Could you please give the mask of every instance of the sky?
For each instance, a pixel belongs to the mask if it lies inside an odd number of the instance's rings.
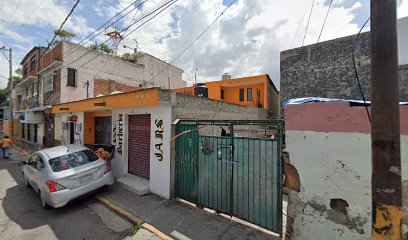
[[[128,9],[129,13],[113,25],[114,29],[123,30],[133,20],[134,25],[126,32],[127,37],[119,43],[117,50],[119,55],[130,51],[122,46],[135,47],[138,41],[138,50],[151,54],[184,70],[183,79],[191,84],[194,80],[194,74],[197,73],[197,82],[219,80],[224,72],[230,72],[233,78],[264,74],[268,74],[279,90],[279,60],[281,51],[302,46],[303,39],[305,45],[316,43],[329,5],[330,0],[289,0],[282,1],[270,0],[179,0],[158,15],[151,21],[136,29],[146,19],[139,20],[166,0],[139,0]],[[46,46],[53,36],[53,30],[57,29],[74,4],[76,0],[0,0],[0,46],[13,47],[13,69],[20,67],[19,62],[33,46]],[[63,29],[76,33],[75,42],[79,42],[135,0],[81,0]],[[333,0],[320,41],[356,34],[369,16],[369,0]],[[8,77],[8,62],[0,53],[0,88],[6,86],[7,80],[2,77]],[[397,15],[399,19],[408,16],[408,0],[397,0]],[[231,2],[232,4],[207,32],[180,56],[176,59],[196,37],[200,35]],[[89,40],[86,44],[108,40],[103,30],[101,34]],[[311,5],[314,1],[313,10],[310,16]],[[308,27],[306,32],[307,21],[311,15]],[[363,31],[370,30],[368,25]],[[111,47],[113,42],[107,42]]]

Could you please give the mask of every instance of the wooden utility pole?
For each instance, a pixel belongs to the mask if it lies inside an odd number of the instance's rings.
[[[372,220],[372,239],[402,239],[401,224],[403,213],[402,209],[401,174],[399,108],[398,65],[397,34],[396,23],[396,0],[371,0],[371,97],[372,103],[371,107],[372,119],[371,127],[372,147]]]

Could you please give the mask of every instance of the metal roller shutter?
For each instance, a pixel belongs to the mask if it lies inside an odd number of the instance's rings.
[[[147,179],[149,179],[150,175],[150,142],[151,130],[150,132],[151,117],[149,113],[144,115],[133,115],[129,116],[129,123],[128,156],[128,173]]]

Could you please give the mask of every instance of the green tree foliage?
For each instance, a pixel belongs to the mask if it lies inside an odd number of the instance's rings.
[[[10,91],[10,81],[8,81],[7,86],[6,88],[2,89],[0,89],[0,103],[6,101]],[[21,82],[21,75],[22,71],[21,68],[19,68],[15,70],[15,72],[17,75],[12,76],[13,82],[13,86],[15,86],[19,83]]]
[[[99,51],[104,53],[111,54],[113,51],[108,45],[104,43],[100,44],[94,43],[96,44],[93,44],[89,47],[93,50]]]
[[[7,97],[9,93],[9,91],[6,87],[5,89],[0,89],[0,103],[2,103],[7,100]]]
[[[77,36],[73,33],[62,29],[60,30],[54,30],[54,33],[57,37],[52,44],[53,47],[59,43],[60,42],[66,40],[68,41]]]
[[[133,57],[131,53],[125,53],[120,57],[124,60],[129,61],[133,61]]]

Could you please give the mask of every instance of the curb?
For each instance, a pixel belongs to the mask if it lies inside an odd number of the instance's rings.
[[[135,216],[131,213],[123,209],[114,203],[107,199],[103,197],[97,195],[95,198],[106,207],[117,214],[135,224],[139,225],[143,228],[153,233],[163,240],[174,240],[153,226],[145,222],[144,222],[139,218]],[[13,149],[14,148],[19,151],[23,154],[27,156],[31,156],[28,152],[17,146],[13,145]]]
[[[139,218],[135,216],[131,213],[123,209],[114,203],[109,200],[105,198],[100,196],[98,196],[94,197],[100,202],[106,206],[107,208],[116,213],[122,217],[132,222],[132,223],[140,225],[143,228],[153,233],[163,240],[174,240],[153,226],[145,222],[144,222]]]

